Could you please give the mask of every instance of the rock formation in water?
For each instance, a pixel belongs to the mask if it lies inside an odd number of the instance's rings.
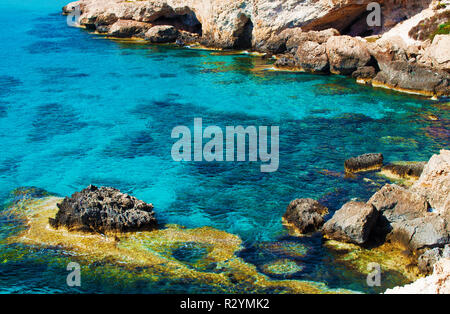
[[[365,154],[355,157],[346,160],[344,164],[346,172],[350,172],[354,173],[364,171],[376,170],[381,168],[383,164],[383,155],[379,153],[368,153],[370,154]]]
[[[337,211],[331,219],[327,221],[323,227],[323,233],[330,238],[341,241],[354,243],[361,245],[367,242],[368,239],[373,227],[377,221],[378,216],[378,212],[373,205],[362,202],[351,201],[343,205],[343,207]]]
[[[291,226],[295,229],[298,233],[303,234],[316,231],[323,225],[324,221],[323,216],[328,213],[328,209],[317,201],[309,198],[304,199],[297,199],[292,201],[287,208],[286,212],[283,216],[283,220],[286,225]]]
[[[449,83],[450,79],[450,35],[442,34],[442,25],[448,25],[450,6],[435,0],[420,0],[408,1],[380,0],[382,18],[379,25],[369,26],[367,19],[372,10],[368,5],[372,0],[344,0],[334,1],[322,0],[308,1],[286,0],[157,0],[151,1],[133,0],[129,1],[115,0],[80,0],[69,4],[62,9],[65,14],[71,14],[77,6],[81,9],[80,25],[100,33],[116,37],[140,37],[154,43],[176,42],[188,44],[196,42],[211,47],[233,49],[250,49],[277,55],[276,66],[306,71],[344,74],[353,76],[361,83],[391,88],[412,93],[420,93],[432,96],[450,95]]]
[[[157,228],[157,222],[154,217],[153,206],[137,199],[135,197],[122,193],[117,189],[106,187],[98,187],[91,185],[80,192],[74,193],[70,198],[66,197],[61,203],[57,204],[59,210],[54,218],[49,219],[50,225],[55,228],[65,227],[71,230],[102,233],[110,231],[115,232],[122,232],[152,230]]]
[[[352,242],[358,244],[363,244],[370,240],[375,243],[387,241],[398,244],[419,255],[431,249],[442,248],[450,244],[450,160],[450,150],[441,150],[440,154],[432,156],[424,168],[417,182],[411,188],[406,188],[393,184],[387,184],[375,193],[366,203],[352,202],[345,204],[323,227],[324,234],[329,238],[345,242]],[[430,258],[435,252],[428,252],[422,258],[424,265],[429,264]]]
[[[402,162],[396,162],[390,163],[382,167],[381,172],[382,175],[393,180],[401,180],[405,183],[411,186],[411,182],[417,181],[421,175],[426,164],[426,162],[411,162],[406,161]]]
[[[426,165],[418,181],[412,186],[411,190],[427,198],[427,200],[434,212],[449,216],[450,214],[450,150],[441,150],[441,153],[432,157]]]

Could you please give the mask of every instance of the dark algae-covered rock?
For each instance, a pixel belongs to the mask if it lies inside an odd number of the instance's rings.
[[[365,154],[355,157],[350,158],[345,161],[345,171],[354,173],[358,172],[374,170],[381,168],[383,164],[383,155],[380,153],[368,153],[370,154]]]
[[[395,180],[405,180],[414,181],[418,179],[422,173],[426,162],[394,162],[388,164],[381,169],[381,174],[388,178]]]
[[[154,216],[153,205],[139,200],[132,196],[122,193],[118,190],[110,187],[98,187],[91,185],[80,192],[74,193],[70,198],[66,197],[61,203],[57,204],[58,211],[54,219],[50,217],[49,222],[53,228],[65,227],[70,230],[74,230],[90,232],[99,232],[101,233],[109,231],[116,232],[122,232],[152,230],[157,228],[157,222]]]
[[[294,200],[289,204],[285,213],[283,216],[283,220],[288,226],[292,226],[296,231],[302,234],[316,231],[323,225],[324,221],[323,216],[328,213],[328,209],[317,201],[309,198],[305,198],[303,199],[298,199]]]

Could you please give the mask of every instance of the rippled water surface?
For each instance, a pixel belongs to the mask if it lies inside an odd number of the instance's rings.
[[[228,55],[206,51],[115,42],[66,25],[65,18],[58,13],[65,2],[60,0],[16,2],[0,0],[0,132],[0,199],[6,203],[12,190],[22,186],[35,186],[60,196],[70,195],[90,184],[112,186],[154,204],[158,219],[163,223],[175,223],[189,227],[210,226],[239,235],[244,241],[245,248],[239,255],[265,272],[267,262],[289,258],[302,265],[289,277],[325,282],[332,286],[371,292],[365,285],[365,277],[359,277],[334,264],[332,258],[322,246],[320,237],[297,239],[288,236],[281,224],[281,218],[290,200],[301,197],[312,197],[320,200],[333,211],[352,198],[367,199],[384,181],[373,174],[366,175],[372,182],[359,178],[347,179],[342,176],[345,158],[367,152],[383,152],[386,161],[405,160],[427,160],[432,154],[449,145],[449,110],[443,103],[357,85],[352,80],[342,77],[260,71],[261,59],[245,55]],[[276,173],[261,173],[259,162],[241,163],[173,162],[170,153],[172,144],[171,131],[177,124],[192,127],[194,117],[202,117],[204,126],[280,125],[280,167]],[[67,292],[65,262],[70,256],[56,249],[47,250],[0,245],[0,292]],[[80,292],[164,292],[205,291],[185,283],[178,286],[132,284],[99,270],[98,275],[80,288]],[[308,246],[308,255],[292,258],[283,253],[266,253],[260,243],[287,241]],[[20,231],[16,222],[3,218],[0,222],[1,238]],[[204,253],[199,249],[186,255],[178,251],[181,260],[194,260]],[[11,251],[16,258],[11,262],[8,257]],[[430,120],[429,115],[437,116],[439,120]]]

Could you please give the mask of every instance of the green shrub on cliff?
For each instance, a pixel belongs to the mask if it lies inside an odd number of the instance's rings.
[[[450,34],[450,22],[445,22],[447,23],[440,24],[436,30],[430,35],[430,39],[433,40],[436,35]]]

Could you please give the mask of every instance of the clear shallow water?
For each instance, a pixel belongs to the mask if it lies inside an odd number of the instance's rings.
[[[113,186],[155,205],[158,219],[163,223],[177,223],[188,227],[211,226],[241,236],[247,246],[241,256],[258,265],[274,258],[260,253],[256,248],[261,241],[275,241],[288,237],[280,222],[289,201],[301,197],[314,197],[334,210],[352,198],[367,199],[384,181],[370,174],[376,185],[360,178],[348,179],[341,177],[345,158],[367,152],[382,152],[387,160],[428,160],[432,154],[449,145],[449,113],[447,105],[425,99],[361,86],[346,78],[290,73],[251,71],[263,61],[246,55],[222,55],[213,52],[113,42],[79,29],[67,27],[59,11],[66,1],[29,1],[23,4],[0,0],[0,144],[0,199],[5,202],[14,188],[33,185],[64,197],[91,184]],[[172,161],[170,153],[174,140],[170,137],[173,127],[180,125],[193,126],[194,117],[203,117],[203,125],[244,125],[280,125],[280,167],[276,173],[260,173],[260,163],[180,163]],[[18,264],[1,263],[0,291],[31,292],[38,290],[52,292],[65,291],[43,273],[41,267],[66,274],[64,267],[51,264],[62,255],[57,251],[51,253],[38,250],[26,255],[27,259]],[[311,248],[310,254],[300,260],[307,267],[293,277],[327,282],[331,285],[369,291],[364,285],[365,278],[345,276],[342,269],[322,271],[333,263],[317,237],[298,240]],[[80,291],[89,292],[112,292],[115,285],[106,276]],[[125,286],[121,292],[140,292],[177,291],[163,286],[138,288]],[[11,231],[11,222],[1,221],[3,238]],[[26,275],[20,276],[13,270],[26,269]],[[441,119],[434,122],[427,117],[431,114]]]

